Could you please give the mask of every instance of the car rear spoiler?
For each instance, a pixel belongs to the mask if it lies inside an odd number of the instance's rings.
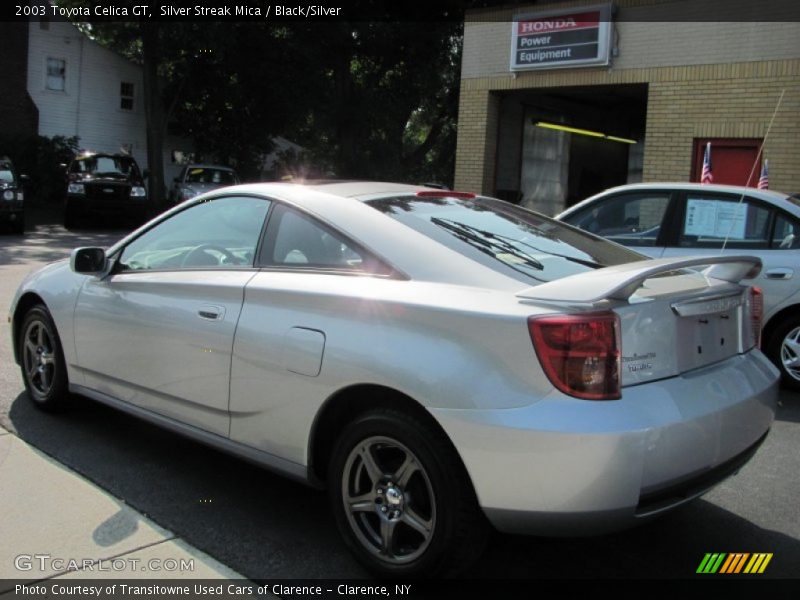
[[[647,279],[681,269],[702,266],[707,266],[700,272],[708,278],[734,283],[757,276],[761,270],[762,263],[760,258],[752,256],[696,256],[680,258],[666,258],[639,261],[598,269],[594,271],[573,275],[525,289],[516,295],[520,299],[575,304],[595,304],[604,300],[627,300]]]

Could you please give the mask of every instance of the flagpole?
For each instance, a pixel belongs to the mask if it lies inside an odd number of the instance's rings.
[[[746,182],[750,181],[754,173],[756,166],[759,162],[763,151],[764,146],[769,136],[771,129],[785,93],[785,88],[782,90],[760,146],[749,175]],[[736,215],[734,212],[734,217],[731,219],[728,233],[727,233],[720,250],[720,255],[724,252],[730,236],[733,230]],[[745,192],[742,192],[739,200],[737,206],[742,204],[745,196]]]

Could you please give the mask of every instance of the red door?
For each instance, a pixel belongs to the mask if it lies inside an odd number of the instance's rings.
[[[711,159],[713,178],[713,183],[755,187],[760,175],[761,163],[760,159],[755,165],[761,141],[760,139],[710,139],[696,138],[694,142],[692,182],[700,182],[704,152],[707,142],[711,142]]]

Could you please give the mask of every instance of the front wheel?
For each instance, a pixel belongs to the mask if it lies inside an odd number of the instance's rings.
[[[780,371],[783,385],[787,388],[796,391],[800,391],[800,316],[793,316],[784,320],[772,333],[765,346],[765,352]]]
[[[68,395],[68,384],[64,357],[60,341],[53,321],[47,309],[41,304],[30,309],[23,320],[18,341],[18,348],[23,379],[28,394],[35,406],[44,410],[52,411],[62,408],[66,403]]]
[[[373,571],[385,576],[452,575],[466,568],[481,554],[487,538],[488,525],[479,507],[465,468],[449,442],[431,425],[405,413],[387,409],[365,413],[347,426],[336,444],[328,473],[329,495],[337,524],[346,544],[360,562]]]

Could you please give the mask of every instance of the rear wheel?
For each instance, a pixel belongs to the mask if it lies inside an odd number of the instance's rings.
[[[13,222],[12,227],[14,232],[20,235],[24,234],[25,226],[25,220],[23,215],[20,215],[18,219]]]
[[[800,391],[800,316],[793,316],[784,320],[772,333],[765,347],[765,352],[775,365],[779,368],[784,386],[795,391]]]
[[[363,414],[347,426],[336,444],[330,465],[328,478],[330,499],[339,529],[347,545],[359,561],[372,571],[390,576],[452,575],[466,568],[481,554],[487,538],[488,525],[479,507],[467,474],[454,449],[433,426],[405,413],[383,409]]]
[[[47,309],[42,305],[36,305],[28,311],[22,323],[18,340],[18,349],[24,383],[30,398],[38,408],[50,411],[62,408],[65,404],[68,396],[68,388],[65,361],[60,341],[53,321]]]

